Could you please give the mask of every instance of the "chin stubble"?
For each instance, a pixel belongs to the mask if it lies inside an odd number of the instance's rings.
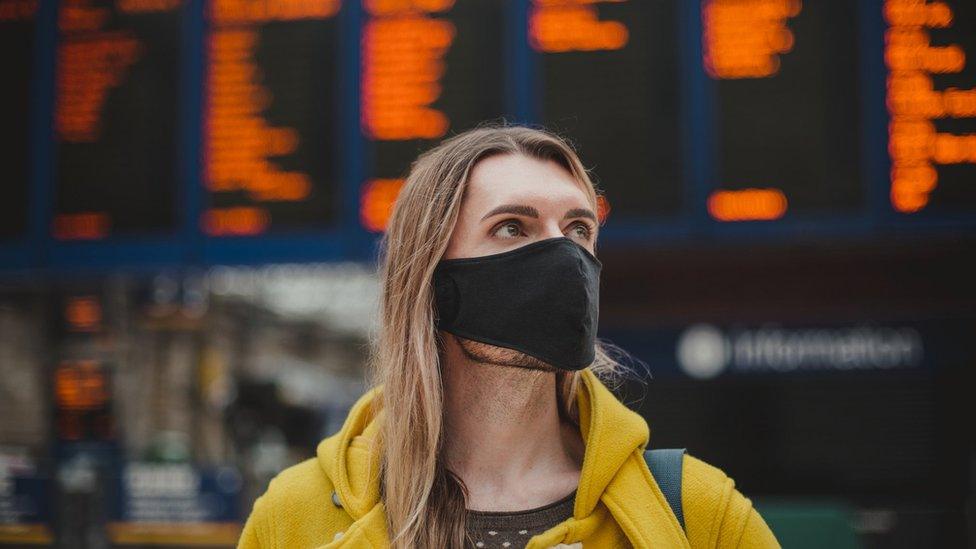
[[[461,338],[458,338],[462,352],[467,359],[476,362],[490,365],[539,371],[550,372],[556,372],[557,369],[546,363],[536,358],[521,352],[507,349],[505,350],[515,354],[512,360],[506,361],[499,360],[497,357],[487,353],[480,352],[481,346],[496,348],[498,347]]]

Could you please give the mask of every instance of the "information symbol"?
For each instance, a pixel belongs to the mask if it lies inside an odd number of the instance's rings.
[[[696,324],[685,330],[679,338],[676,349],[676,357],[681,370],[691,377],[699,379],[710,379],[720,374],[728,366],[730,350],[728,342],[721,330],[711,325],[705,324]]]

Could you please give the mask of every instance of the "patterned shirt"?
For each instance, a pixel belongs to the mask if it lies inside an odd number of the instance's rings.
[[[467,531],[469,540],[466,546],[470,549],[523,549],[530,538],[564,521],[573,515],[576,491],[576,490],[559,500],[543,506],[523,511],[504,512],[486,511],[468,511]]]

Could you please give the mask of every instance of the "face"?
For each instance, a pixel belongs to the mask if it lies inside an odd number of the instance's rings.
[[[505,252],[539,240],[563,236],[573,240],[595,255],[595,245],[598,228],[597,216],[587,200],[587,196],[569,172],[554,161],[537,159],[518,154],[508,154],[489,157],[477,163],[471,172],[455,228],[443,259],[474,257]],[[490,364],[555,371],[554,367],[518,351],[456,337],[462,351],[469,359]]]

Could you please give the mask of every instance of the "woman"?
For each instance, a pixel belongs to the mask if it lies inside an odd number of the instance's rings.
[[[644,453],[650,435],[646,421],[618,401],[603,383],[621,369],[595,338],[600,266],[595,254],[598,230],[597,193],[577,155],[563,140],[545,131],[517,126],[477,128],[448,139],[416,159],[395,206],[382,246],[380,327],[371,358],[372,388],[354,406],[341,430],[318,445],[317,456],[280,473],[256,502],[241,537],[240,547],[505,547],[779,547],[765,522],[721,471],[690,456],[679,456],[677,500],[649,470]]]

